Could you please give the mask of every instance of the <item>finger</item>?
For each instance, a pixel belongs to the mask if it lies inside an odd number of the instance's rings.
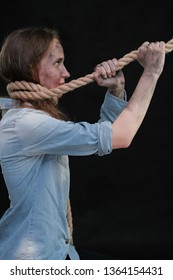
[[[150,42],[147,47],[147,48],[151,48],[157,45],[155,44],[157,43],[151,42]]]
[[[149,41],[145,41],[142,45],[142,46],[146,47],[150,44]]]
[[[102,76],[104,79],[107,78],[111,78],[111,69],[109,65],[108,61],[105,61],[100,64],[101,66]]]
[[[111,77],[116,75],[116,73],[118,70],[118,66],[117,59],[113,58],[115,59],[109,60],[108,59],[108,63],[111,71]]]
[[[112,59],[105,61],[100,64],[99,63],[99,67],[103,67],[100,69],[102,69],[102,73],[104,74],[102,74],[104,78],[110,78],[116,75],[117,67],[118,69],[117,65],[117,61],[115,58],[114,60]]]
[[[98,71],[97,72],[101,73],[101,75],[104,79],[107,78],[111,78],[116,75],[116,70],[117,72],[119,68],[117,59],[116,58],[110,59],[99,64],[94,68]]]
[[[153,42],[149,43],[148,47],[156,47],[160,48],[161,46],[161,48],[165,46],[165,42],[163,41],[156,41],[158,42]]]
[[[99,85],[101,85],[104,78],[105,80],[107,77],[106,72],[104,68],[101,64],[100,64],[96,66],[95,69],[94,75],[95,79]]]
[[[104,67],[103,63],[99,64],[97,64],[94,70],[97,71],[98,75],[96,76],[100,76],[105,79],[107,78],[107,74],[105,69],[105,65]]]

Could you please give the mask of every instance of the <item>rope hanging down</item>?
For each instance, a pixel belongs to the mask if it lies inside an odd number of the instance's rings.
[[[64,94],[68,92],[78,88],[82,86],[84,86],[92,82],[94,82],[94,72],[83,77],[73,80],[58,87],[50,90],[38,84],[36,84],[24,81],[20,81],[12,82],[7,85],[7,90],[11,98],[17,99],[30,100],[55,99],[54,98],[60,97]],[[127,54],[123,57],[118,60],[119,68],[119,70],[123,68],[124,66],[137,59],[138,55],[138,51],[136,50]],[[165,52],[167,53],[172,51],[173,49],[173,39],[172,39],[165,44]]]

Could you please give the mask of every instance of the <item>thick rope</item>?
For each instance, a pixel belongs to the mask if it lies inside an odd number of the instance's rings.
[[[70,231],[70,243],[73,244],[73,226],[72,215],[71,206],[70,199],[68,199],[67,206],[67,215],[66,215]]]
[[[17,99],[30,100],[54,99],[61,97],[64,94],[68,92],[78,88],[82,86],[84,86],[92,82],[94,82],[94,72],[83,77],[73,80],[58,87],[50,90],[38,84],[36,84],[24,81],[20,81],[12,82],[7,85],[7,90],[11,98]],[[119,70],[121,70],[124,66],[137,59],[138,57],[138,51],[136,50],[127,54],[118,60]],[[168,53],[172,51],[173,49],[173,39],[172,39],[165,44],[165,52]]]

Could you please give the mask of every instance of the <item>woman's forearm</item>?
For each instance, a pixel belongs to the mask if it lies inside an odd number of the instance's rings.
[[[112,145],[113,149],[124,148],[128,147],[131,143],[143,120],[150,104],[159,76],[160,75],[148,73],[144,71],[133,94],[128,103],[126,107],[121,113],[113,124],[112,127]]]

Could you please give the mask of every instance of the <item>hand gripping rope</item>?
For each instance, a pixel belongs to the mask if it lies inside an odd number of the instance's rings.
[[[41,85],[28,82],[24,81],[20,81],[12,82],[7,85],[7,90],[10,97],[16,99],[29,100],[33,100],[52,99],[61,97],[64,94],[68,92],[78,88],[82,86],[84,86],[92,82],[94,82],[94,72],[83,77],[71,81],[51,90],[41,86]],[[118,60],[119,68],[119,70],[123,68],[124,66],[137,59],[138,55],[138,51],[134,50]],[[172,51],[173,49],[173,39],[172,39],[165,44],[165,52],[167,53]]]

